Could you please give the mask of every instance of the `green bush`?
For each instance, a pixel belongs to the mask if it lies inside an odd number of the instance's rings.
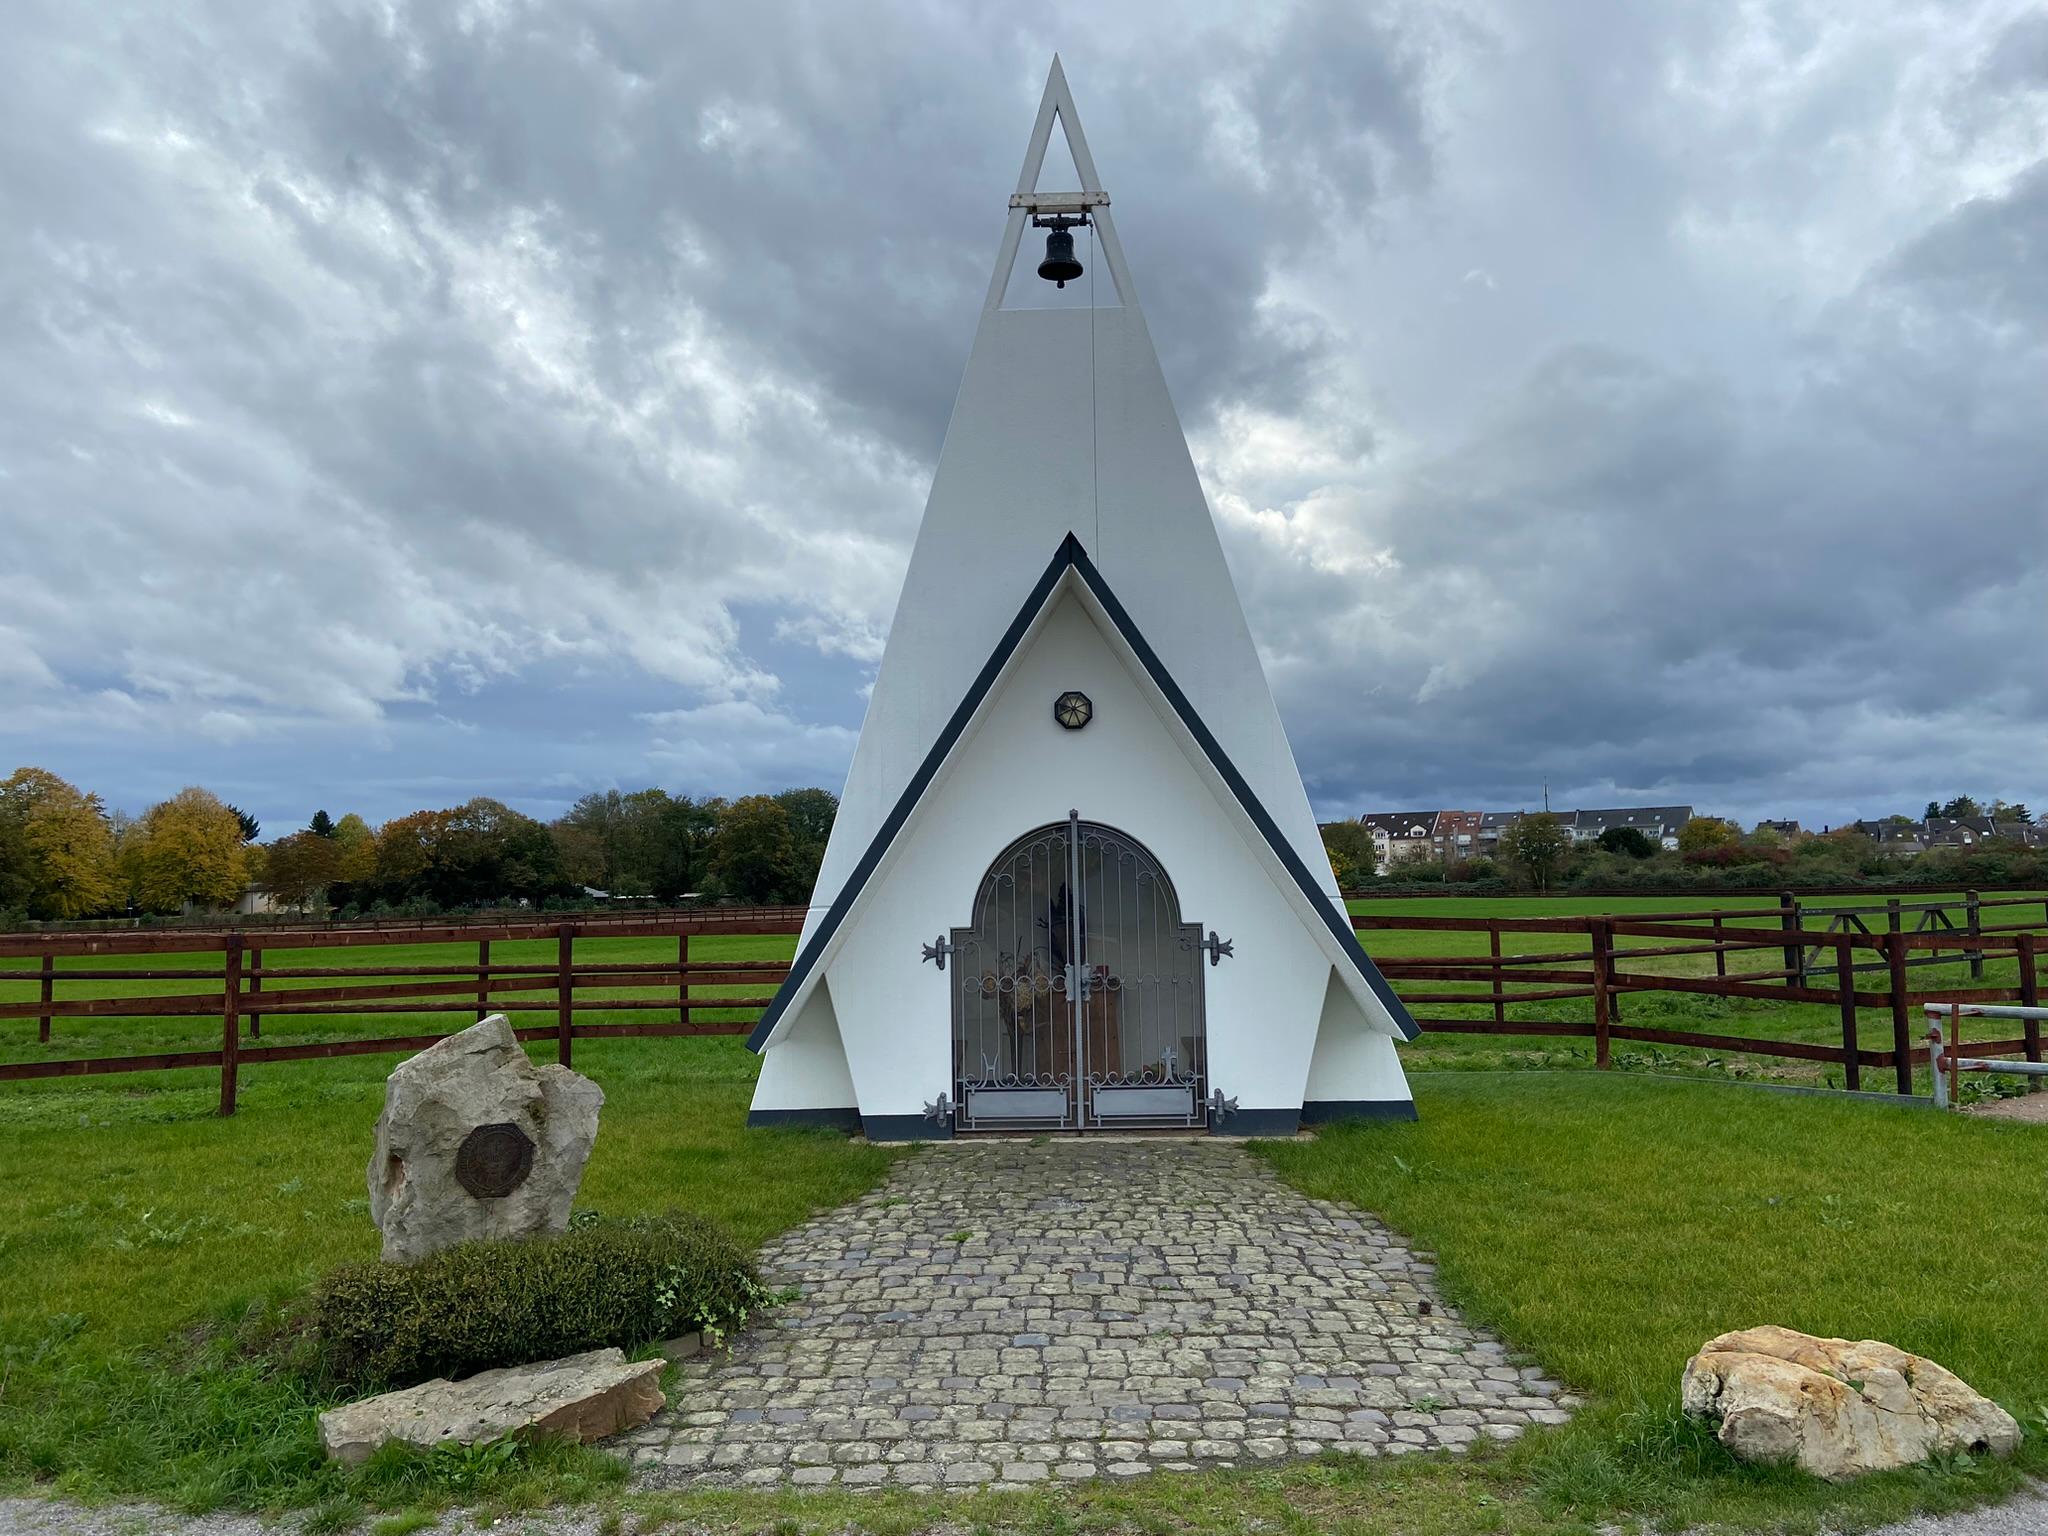
[[[770,1298],[747,1252],[715,1222],[679,1212],[661,1217],[580,1221],[563,1234],[520,1241],[467,1243],[410,1264],[361,1263],[333,1269],[314,1289],[309,1312],[310,1332],[323,1365],[342,1384],[395,1386],[613,1346],[630,1347],[700,1329],[715,1337],[740,1326]]]

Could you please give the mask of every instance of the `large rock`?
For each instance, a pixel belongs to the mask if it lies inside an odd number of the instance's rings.
[[[603,1093],[593,1082],[560,1065],[537,1067],[528,1059],[504,1016],[494,1014],[405,1061],[390,1075],[367,1178],[372,1216],[383,1233],[382,1258],[408,1262],[462,1241],[519,1237],[564,1229],[597,1129]]]
[[[327,1456],[357,1464],[394,1439],[426,1449],[450,1441],[466,1444],[489,1442],[517,1432],[581,1442],[600,1439],[646,1422],[666,1402],[658,1384],[665,1360],[626,1363],[622,1350],[607,1348],[543,1363],[486,1371],[459,1381],[436,1379],[414,1387],[366,1399],[320,1414],[319,1429]]]
[[[2014,1418],[1940,1365],[1881,1342],[1819,1338],[1781,1327],[1765,1326],[1724,1334],[1708,1342],[1686,1366],[1682,1390],[1686,1414],[1719,1421],[1718,1438],[1738,1457],[1753,1462],[1795,1462],[1815,1476],[1838,1481],[1923,1460],[1935,1452],[2011,1453],[2022,1437]]]

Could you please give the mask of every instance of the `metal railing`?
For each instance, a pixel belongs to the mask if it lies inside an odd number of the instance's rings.
[[[2048,1078],[2048,1064],[2040,1060],[2040,1033],[2042,1020],[2048,1020],[2048,1008],[1988,1004],[1928,1003],[1923,1006],[1930,1017],[1949,1019],[1947,1037],[1938,1021],[1927,1030],[1934,1101],[1938,1107],[1951,1107],[1957,1102],[1962,1072],[1990,1072],[2027,1076],[2035,1080],[2029,1087],[2038,1090],[2041,1078]],[[2023,1020],[2030,1049],[2027,1060],[2015,1061],[1964,1056],[1961,1021],[1964,1016]]]

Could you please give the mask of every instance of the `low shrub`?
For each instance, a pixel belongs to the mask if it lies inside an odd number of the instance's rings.
[[[717,1224],[700,1217],[678,1213],[625,1220],[584,1219],[562,1234],[520,1241],[466,1243],[410,1264],[362,1263],[337,1267],[316,1286],[308,1310],[309,1335],[323,1366],[341,1384],[396,1386],[614,1346],[630,1347],[700,1329],[715,1338],[741,1325],[771,1298],[747,1252]]]

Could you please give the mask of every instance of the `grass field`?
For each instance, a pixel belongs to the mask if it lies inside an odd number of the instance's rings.
[[[452,1457],[397,1459],[345,1474],[319,1462],[311,1424],[320,1392],[253,1344],[278,1308],[330,1264],[375,1253],[362,1174],[389,1056],[247,1068],[240,1114],[215,1118],[216,1075],[204,1070],[9,1084],[0,1090],[7,1163],[0,1198],[0,1487],[39,1486],[86,1497],[148,1496],[190,1505],[317,1506],[336,1530],[366,1509],[592,1498],[717,1528],[909,1531],[940,1522],[1007,1530],[1581,1532],[1622,1514],[1729,1521],[1737,1530],[1809,1529],[1997,1496],[2023,1472],[2048,1473],[2048,1339],[2037,1327],[2048,1271],[2041,1132],[1911,1109],[1629,1074],[1470,1070],[1590,1062],[1590,1042],[1427,1037],[1406,1052],[1416,1076],[1419,1124],[1344,1128],[1260,1150],[1304,1190],[1371,1208],[1437,1252],[1447,1292],[1467,1311],[1592,1398],[1574,1425],[1466,1460],[1349,1461],[1022,1495],[956,1497],[632,1496],[593,1452],[536,1452],[498,1469]],[[1683,1358],[1713,1332],[1765,1320],[1892,1341],[1933,1355],[2002,1400],[2036,1431],[2018,1466],[1941,1465],[1833,1491],[1791,1475],[1740,1469],[1674,1412]],[[612,1214],[677,1207],[712,1213],[754,1241],[869,1188],[896,1154],[825,1134],[743,1129],[755,1064],[736,1038],[581,1041],[576,1064],[606,1088],[608,1106],[580,1203]],[[36,1046],[33,1020],[0,1022],[0,1059],[210,1046],[217,1021],[59,1019],[52,1047]],[[1714,1004],[1716,1032],[1833,1036],[1833,1010],[1668,996],[1629,999],[1632,1022],[1657,1005]],[[430,1029],[428,1020],[392,1016],[266,1022],[267,1041]],[[1484,952],[1484,935],[1368,934],[1381,953]],[[692,959],[786,956],[789,939],[693,939]],[[673,941],[598,940],[602,959],[673,958]],[[546,943],[494,945],[494,960],[553,959]],[[1433,900],[1403,904],[1436,916],[1499,905]],[[1527,934],[1525,952],[1568,946],[1572,936]],[[340,964],[349,951],[324,950],[306,963]]]

